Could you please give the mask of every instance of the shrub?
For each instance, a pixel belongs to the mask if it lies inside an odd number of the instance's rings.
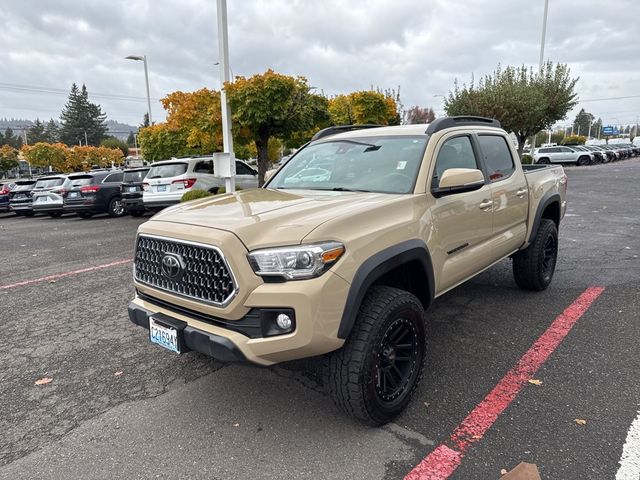
[[[533,159],[532,159],[531,155],[525,154],[521,156],[521,164],[525,165],[529,165],[533,163]]]
[[[194,189],[183,194],[182,199],[181,197],[181,202],[185,202],[202,198],[208,197],[212,195],[213,194],[209,192],[201,189]]]

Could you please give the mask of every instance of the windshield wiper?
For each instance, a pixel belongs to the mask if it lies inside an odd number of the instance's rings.
[[[162,177],[161,175],[157,175],[157,176],[148,177],[151,179],[153,179],[162,178]]]
[[[370,190],[358,189],[352,189],[344,187],[335,187],[330,190],[332,191],[353,192],[370,192]]]

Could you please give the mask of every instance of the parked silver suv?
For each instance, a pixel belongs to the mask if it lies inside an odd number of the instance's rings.
[[[558,163],[573,163],[581,166],[593,163],[593,153],[575,150],[567,146],[551,146],[549,147],[544,147],[534,150],[533,157],[535,163],[545,164]]]

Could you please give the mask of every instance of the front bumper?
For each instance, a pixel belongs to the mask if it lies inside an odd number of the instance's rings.
[[[203,331],[192,327],[182,321],[173,318],[166,315],[161,315],[163,320],[179,330],[182,337],[183,353],[190,350],[199,352],[224,362],[234,362],[246,360],[239,348],[231,341],[227,338]],[[132,322],[148,330],[149,328],[149,317],[155,313],[138,306],[132,302],[128,308],[129,317]]]
[[[16,212],[29,212],[33,211],[33,207],[31,201],[27,202],[11,202],[10,205],[10,210]]]

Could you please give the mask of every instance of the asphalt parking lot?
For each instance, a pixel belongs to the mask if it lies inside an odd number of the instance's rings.
[[[147,218],[18,217],[0,214],[0,407],[0,478],[140,478],[275,479],[279,478],[378,479],[404,478],[434,450],[454,446],[456,429],[493,391],[552,324],[589,288],[603,287],[534,374],[535,383],[525,382],[509,402],[474,434],[449,479],[496,479],[522,461],[536,464],[543,479],[640,479],[616,476],[630,428],[640,409],[638,374],[640,370],[640,158],[611,164],[569,169],[569,209],[560,230],[560,253],[555,278],[549,290],[538,294],[519,290],[512,279],[509,259],[438,299],[427,315],[428,349],[425,375],[411,405],[396,422],[379,429],[368,428],[342,415],[324,395],[310,361],[266,369],[244,365],[225,365],[194,353],[178,356],[149,344],[144,330],[129,323],[126,307],[132,296],[131,263],[136,227]],[[42,378],[53,379],[49,384],[35,385]]]

